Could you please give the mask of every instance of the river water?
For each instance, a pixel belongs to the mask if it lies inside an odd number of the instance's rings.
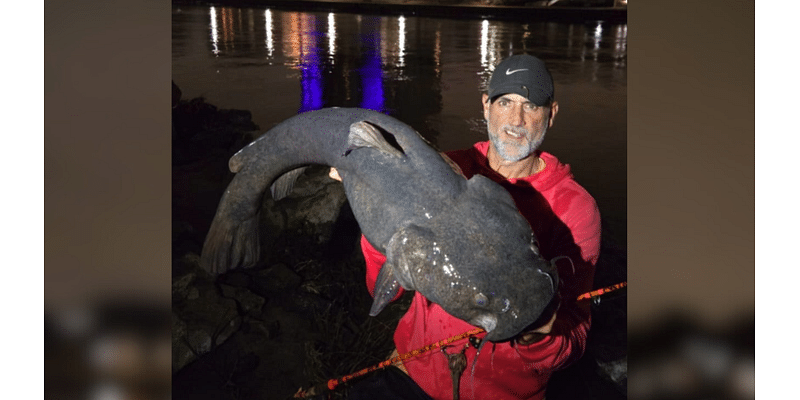
[[[332,106],[369,108],[387,113],[407,122],[443,151],[462,148],[487,138],[479,96],[496,62],[511,54],[528,52],[545,60],[553,76],[560,111],[541,148],[571,165],[575,177],[596,199],[603,218],[604,238],[625,249],[626,235],[626,163],[627,25],[598,22],[582,23],[431,18],[411,15],[360,15],[355,13],[295,11],[274,9],[184,5],[172,7],[172,77],[186,99],[200,96],[220,108],[251,110],[254,122],[264,131],[298,112]]]

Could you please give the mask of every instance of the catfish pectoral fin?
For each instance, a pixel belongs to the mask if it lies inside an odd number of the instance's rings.
[[[385,263],[378,275],[375,286],[374,293],[374,300],[369,313],[370,316],[377,316],[395,297],[399,292],[401,286],[398,281],[394,278],[394,269],[393,265],[389,263]]]
[[[200,264],[203,269],[213,275],[218,275],[240,266],[245,267],[251,267],[258,261],[260,251],[258,227],[259,217],[256,215],[238,224],[226,219],[217,219],[213,221],[202,250]]]

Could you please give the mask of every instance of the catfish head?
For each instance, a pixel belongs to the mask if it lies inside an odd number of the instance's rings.
[[[387,261],[379,274],[371,316],[375,315],[393,298],[400,286],[417,291],[455,317],[487,330],[486,340],[497,341],[511,339],[537,320],[554,296],[557,288],[557,274],[555,268],[540,255],[536,240],[529,223],[519,212],[511,196],[499,185],[485,177],[476,175],[467,182],[467,190],[457,197],[451,207],[428,219],[422,218],[397,231],[387,245]]]

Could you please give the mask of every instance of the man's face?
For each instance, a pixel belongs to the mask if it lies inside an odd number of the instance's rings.
[[[489,103],[487,94],[483,98],[484,115],[488,123],[488,134],[494,148],[503,159],[511,162],[518,161],[532,154],[541,144],[557,110],[557,103],[553,102],[552,106],[538,106],[530,102],[524,97],[517,94],[505,94],[500,96],[493,102]]]

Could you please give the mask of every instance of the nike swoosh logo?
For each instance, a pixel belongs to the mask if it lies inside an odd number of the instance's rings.
[[[519,69],[513,70],[507,69],[506,74],[506,75],[510,75],[515,73],[518,72],[522,71],[526,71],[529,69]]]

